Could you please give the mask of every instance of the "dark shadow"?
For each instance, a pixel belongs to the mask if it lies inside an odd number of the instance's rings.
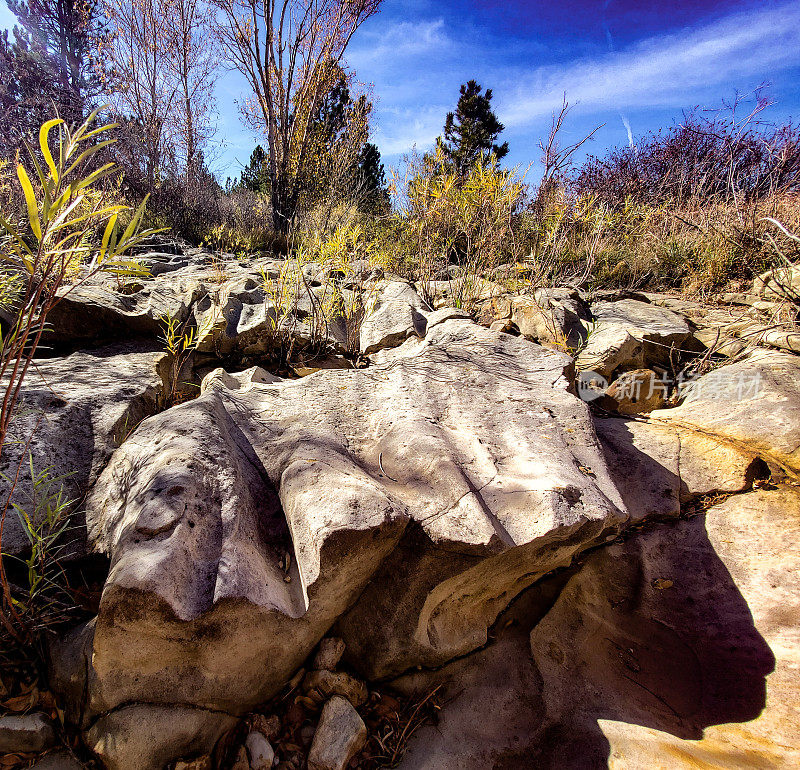
[[[703,516],[645,526],[644,530],[608,547],[597,550],[565,588],[549,615],[532,631],[531,646],[542,681],[542,695],[547,716],[537,741],[537,766],[544,768],[607,768],[610,746],[597,720],[609,720],[651,728],[686,740],[699,740],[708,726],[749,721],[758,717],[766,703],[766,677],[775,667],[775,656],[754,625],[750,608],[708,537]],[[635,446],[624,420],[601,420],[597,430],[611,471],[633,518],[663,519],[678,514],[688,491],[679,476]]]
[[[542,694],[548,716],[539,738],[538,767],[567,768],[607,767],[610,746],[597,721],[603,719],[652,728],[684,739],[699,740],[708,726],[754,720],[766,705],[766,677],[775,667],[775,657],[754,625],[750,609],[707,536],[704,515],[686,521],[660,525],[593,554],[531,636],[532,651],[542,679]]]
[[[645,727],[687,740],[699,740],[709,726],[746,722],[757,718],[766,704],[766,678],[775,668],[775,657],[754,624],[750,608],[708,536],[703,514],[686,520],[659,519],[633,530],[623,539],[581,556],[578,564],[535,585],[517,599],[495,625],[493,644],[434,673],[413,675],[395,683],[404,691],[442,684],[447,704],[438,727],[421,730],[410,748],[408,769],[426,757],[443,757],[440,768],[481,767],[509,770],[526,768],[586,770],[609,767],[611,746],[598,720]],[[666,500],[661,512],[678,508],[680,480],[631,444],[623,454],[619,443],[608,460],[629,502]],[[640,732],[636,737],[646,743],[645,756],[655,757],[666,748]],[[636,756],[627,756],[628,767],[640,767]]]

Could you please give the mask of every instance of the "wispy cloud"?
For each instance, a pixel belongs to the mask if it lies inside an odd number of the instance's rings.
[[[399,64],[402,60],[435,52],[441,53],[443,49],[449,48],[453,43],[445,33],[444,19],[434,19],[417,22],[398,22],[378,27],[374,26],[365,30],[349,50],[347,57],[348,63],[358,71],[371,69],[377,65],[384,68]]]
[[[422,150],[431,146],[437,135],[441,134],[443,121],[442,109],[438,107],[429,107],[422,109],[409,109],[405,110],[395,109],[384,111],[375,133],[375,139],[379,145],[383,154],[390,156],[401,155],[416,147]]]
[[[516,81],[524,80],[526,86],[507,91],[500,117],[508,127],[517,128],[532,124],[551,114],[565,92],[571,101],[579,101],[583,107],[625,109],[647,107],[684,106],[695,98],[737,78],[745,80],[758,74],[800,64],[800,3],[793,2],[782,6],[733,15],[704,27],[641,42],[624,51],[611,52],[591,60],[582,60],[564,67],[545,67],[513,74]]]
[[[495,109],[521,152],[530,132],[541,131],[566,93],[571,103],[580,102],[580,114],[605,113],[600,120],[620,119],[629,143],[634,139],[627,113],[649,109],[677,110],[706,101],[716,101],[737,86],[751,88],[789,68],[800,66],[800,0],[729,15],[713,22],[643,40],[618,50],[604,13],[613,0],[604,0],[598,11],[598,32],[605,33],[604,46],[571,43],[572,60],[561,42],[559,63],[546,64],[548,51],[537,52],[536,45],[548,42],[529,39],[503,40],[461,23],[439,19],[376,25],[364,33],[350,59],[360,76],[373,80],[378,101],[376,112],[376,140],[388,160],[416,147],[427,150],[441,131],[446,111],[452,109],[460,83],[472,76],[495,90]],[[525,61],[538,63],[527,67]]]

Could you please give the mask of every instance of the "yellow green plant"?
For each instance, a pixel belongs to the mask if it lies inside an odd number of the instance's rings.
[[[166,314],[158,318],[162,325],[162,334],[161,338],[168,356],[167,389],[164,400],[166,406],[172,406],[177,402],[179,381],[183,370],[192,353],[196,348],[203,332],[195,327],[172,316]],[[210,329],[215,319],[211,316],[206,323],[206,328]]]
[[[426,292],[428,284],[453,263],[458,263],[463,279],[455,283],[455,301],[466,307],[474,300],[475,278],[495,268],[502,257],[512,259],[521,255],[512,224],[526,192],[524,177],[517,169],[506,171],[498,169],[496,158],[479,159],[464,177],[457,175],[447,161],[440,146],[435,152],[412,165],[409,178],[401,182],[394,180],[393,187],[400,195],[398,214],[402,221],[415,275]]]
[[[77,608],[59,561],[63,553],[70,545],[66,536],[69,529],[69,512],[74,502],[65,495],[65,476],[54,476],[50,467],[36,472],[32,456],[29,452],[30,487],[25,499],[11,503],[29,547],[24,555],[6,557],[17,564],[20,575],[14,587],[11,600],[15,611],[30,631],[44,630],[67,620],[74,615]],[[0,640],[7,641],[7,630],[0,628]],[[3,476],[6,483],[13,483],[14,479]]]
[[[321,286],[313,287],[307,277],[304,268],[313,261],[312,254],[303,248],[297,248],[291,257],[282,262],[275,276],[269,275],[264,267],[260,268],[264,292],[265,310],[269,325],[269,333],[275,350],[279,355],[282,363],[287,363],[293,356],[295,347],[301,339],[304,349],[316,351],[323,349],[327,343],[329,327],[336,292],[327,280]]]
[[[0,456],[3,449],[22,385],[46,328],[48,315],[54,306],[76,286],[101,270],[119,276],[135,268],[134,263],[124,258],[125,253],[156,231],[140,229],[146,200],[137,208],[124,229],[119,224],[120,217],[129,207],[106,203],[101,196],[92,196],[93,186],[117,171],[113,163],[105,163],[91,170],[90,162],[115,140],[107,137],[114,124],[90,128],[97,115],[96,110],[79,126],[73,129],[60,119],[52,119],[41,125],[38,152],[29,149],[29,163],[34,172],[33,180],[22,163],[16,164],[16,174],[25,204],[26,215],[19,222],[7,212],[0,216],[0,227],[4,234],[0,243],[0,257],[5,275],[18,276],[19,285],[13,297],[6,299],[12,318],[0,339],[0,374],[2,401],[0,408]],[[0,560],[0,623],[17,643],[24,644],[30,641],[32,631],[15,607],[12,590]],[[0,552],[5,521],[16,485],[12,484],[0,511]],[[80,264],[80,273],[70,288],[64,285]],[[50,136],[55,128],[57,135],[55,152],[51,151]]]

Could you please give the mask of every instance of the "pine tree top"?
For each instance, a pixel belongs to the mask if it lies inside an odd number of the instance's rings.
[[[441,144],[447,158],[453,165],[457,174],[462,177],[479,158],[494,154],[499,161],[509,153],[508,142],[497,145],[496,140],[505,127],[497,118],[491,107],[493,93],[490,88],[483,92],[482,87],[473,79],[460,87],[460,95],[455,111],[447,114]]]

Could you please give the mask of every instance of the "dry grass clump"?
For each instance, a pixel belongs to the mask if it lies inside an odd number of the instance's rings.
[[[561,187],[540,211],[531,212],[525,224],[530,252],[523,264],[533,285],[569,283],[595,288],[621,287],[634,289],[667,290],[680,289],[691,295],[705,295],[722,290],[740,291],[756,276],[781,262],[775,243],[789,260],[797,257],[798,245],[769,223],[768,218],[775,218],[793,232],[800,228],[800,194],[793,192],[775,193],[763,199],[739,203],[690,199],[680,206],[637,204],[630,198],[617,208],[598,198],[586,196],[570,198],[567,190]]]

